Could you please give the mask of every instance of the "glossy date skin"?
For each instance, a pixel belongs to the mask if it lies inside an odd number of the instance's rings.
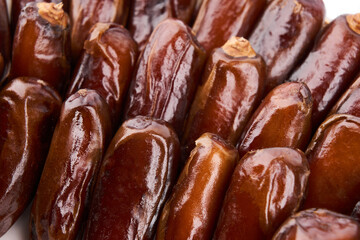
[[[266,93],[278,85],[284,82],[292,70],[307,54],[311,49],[313,42],[323,23],[325,12],[325,7],[322,0],[274,0],[266,9],[260,21],[257,25],[250,37],[249,40],[256,52],[263,57],[266,63],[267,67]]]
[[[137,50],[137,46],[127,30],[122,26],[112,23],[96,23],[90,32],[89,36],[84,45],[84,50],[76,68],[73,74],[73,78],[67,91],[67,97],[73,94],[80,89],[92,89],[97,91],[106,101],[110,108],[113,126],[117,128],[120,118],[121,110],[123,105],[123,101],[126,95],[138,54]]]
[[[314,102],[312,119],[313,127],[315,130],[326,116],[341,95],[349,86],[351,82],[359,71],[360,65],[360,14],[354,15],[344,15],[340,16],[327,25],[320,36],[317,40],[312,50],[303,63],[294,71],[290,77],[291,81],[305,82],[312,93],[312,97]]]
[[[261,57],[255,53],[248,41],[242,38],[232,37],[224,46],[213,51],[206,64],[202,81],[199,86],[190,110],[185,126],[184,134],[182,138],[182,143],[186,157],[193,148],[196,139],[206,132],[210,132],[218,135],[234,145],[238,142],[243,129],[262,98],[266,73],[265,63]]]
[[[189,24],[196,4],[196,0],[132,0],[128,23],[128,28],[132,35],[134,39],[138,44],[140,52],[141,52],[144,48],[148,39],[153,31],[160,22],[168,18],[174,18],[182,20],[184,23]]]
[[[329,116],[336,113],[341,114],[349,114],[358,117],[360,117],[360,75],[359,75],[346,92],[341,96],[328,115]]]
[[[49,85],[42,81],[34,78],[19,78],[11,80],[0,92],[0,195],[0,237],[5,233],[22,213],[30,202],[35,192],[47,154],[53,130],[55,126],[59,113],[61,105],[61,99],[57,92],[52,89]]]
[[[221,47],[231,36],[248,37],[248,36],[255,26],[256,22],[263,12],[267,4],[265,0],[204,0],[201,6],[200,10],[193,27],[193,31],[195,32],[197,38],[204,48],[209,53],[215,48]]]
[[[360,155],[360,118],[345,114],[339,114],[331,116],[321,124],[313,138],[306,152],[310,165],[310,173],[308,194],[304,204],[304,209],[309,208],[323,208],[345,214],[349,215],[360,198],[359,185],[360,187],[360,161],[358,156]]]
[[[228,144],[215,134],[206,133],[196,140],[196,146],[192,152],[179,178],[169,199],[165,205],[159,221],[156,237],[157,240],[166,239],[211,239],[216,222],[227,187],[236,164],[238,161],[238,154],[236,148]]]
[[[70,9],[70,15],[72,27],[71,32],[71,48],[73,61],[75,64],[80,56],[84,43],[88,36],[89,32],[93,25],[99,22],[104,23],[117,23],[125,26],[128,15],[129,10],[130,0],[71,0]]]
[[[194,97],[198,81],[201,75],[203,66],[205,59],[205,52],[192,34],[190,29],[180,20],[168,19],[159,24],[151,36],[144,50],[141,54],[129,89],[129,93],[125,109],[125,120],[139,115],[151,117],[164,120],[171,124],[180,136],[186,115]]]
[[[11,40],[10,33],[7,8],[6,0],[0,0],[0,86],[4,77],[5,77],[10,59]]]
[[[292,216],[282,225],[274,236],[272,240],[309,240],[313,239],[320,240],[356,240],[360,239],[360,224],[350,217],[348,216],[323,209],[307,209],[309,210],[302,211]]]
[[[179,141],[175,132],[165,121],[152,119],[147,117],[140,116],[124,122],[110,144],[100,170],[97,183],[95,187],[93,199],[84,239],[152,239],[155,232],[156,223],[162,207],[175,181],[180,151]]]
[[[33,2],[28,4],[22,9],[14,37],[13,46],[11,72],[10,74],[11,78],[25,76],[38,78],[48,83],[61,93],[70,76],[70,41],[69,37],[70,29],[68,15],[61,9],[61,4],[57,5],[53,3],[37,3]]]
[[[278,227],[290,216],[297,211],[304,197],[310,172],[307,160],[303,152],[289,148],[270,148],[250,152],[244,156],[236,167],[228,190],[224,201],[215,234],[213,239],[270,239]]]
[[[238,148],[241,158],[247,151],[264,148],[273,147],[290,147],[294,148],[305,149],[311,136],[311,120],[312,104],[311,93],[304,83],[284,83],[273,89],[263,100],[247,124],[242,134]]]
[[[86,214],[88,198],[91,194],[91,189],[111,134],[111,123],[109,110],[107,104],[103,99],[96,91],[82,89],[69,97],[63,104],[59,120],[54,132],[49,152],[32,207],[30,221],[31,239],[75,239],[83,219]]]
[[[11,8],[11,26],[12,32],[14,32],[16,28],[17,23],[21,10],[25,7],[27,3],[36,2],[36,3],[41,2],[52,2],[58,4],[58,3],[62,3],[64,4],[63,8],[67,13],[69,9],[69,4],[70,0],[12,0],[11,3],[12,3]]]

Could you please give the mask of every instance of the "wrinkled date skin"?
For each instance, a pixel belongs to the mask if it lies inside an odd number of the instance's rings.
[[[151,36],[144,50],[140,56],[130,88],[125,111],[125,120],[140,115],[161,119],[170,123],[179,135],[180,135],[188,109],[190,108],[202,70],[205,59],[205,53],[187,26],[179,20],[169,19],[160,23]]]
[[[262,98],[266,73],[265,64],[262,58],[253,51],[248,41],[242,38],[233,37],[221,48],[214,50],[207,62],[203,76],[203,80],[198,89],[186,122],[184,134],[182,140],[184,155],[188,156],[188,153],[193,149],[196,139],[206,132],[209,132],[217,134],[234,145],[238,142],[241,132]]]
[[[266,93],[278,85],[284,82],[294,67],[298,64],[300,60],[304,58],[311,49],[313,42],[323,23],[325,12],[325,7],[322,0],[274,0],[267,8],[249,40],[256,52],[263,57],[267,65],[267,70]]]
[[[84,239],[152,239],[155,232],[156,223],[162,207],[175,181],[180,151],[180,145],[176,133],[165,121],[139,116],[124,122],[111,142],[101,167],[94,193],[92,205]]]
[[[307,197],[304,204],[304,209],[313,207],[320,208],[324,208],[344,214],[350,214],[356,204],[360,199],[360,193],[359,189],[360,183],[360,118],[344,114],[340,114],[331,116],[319,127],[306,152],[310,165],[310,169],[309,188]]]
[[[69,19],[66,13],[61,9],[61,5],[56,5],[53,3],[37,3],[33,2],[28,4],[22,9],[14,37],[13,46],[11,76],[12,78],[24,76],[38,78],[48,83],[60,92],[61,92],[69,79],[70,75],[70,35]]]
[[[354,208],[352,213],[351,216],[357,220],[359,223],[360,221],[360,200],[355,206],[355,208]]]
[[[111,23],[96,23],[90,32],[89,36],[84,45],[84,50],[73,75],[73,78],[68,89],[67,95],[69,96],[80,89],[95,89],[105,99],[110,108],[112,117],[113,126],[117,129],[124,98],[125,98],[131,78],[133,69],[137,59],[137,46],[127,30],[123,27],[117,24]]]
[[[329,116],[336,113],[341,114],[349,114],[358,117],[360,117],[360,74],[358,77],[349,88],[342,96],[333,107],[329,114]]]
[[[41,2],[52,2],[57,4],[59,3],[63,3],[63,8],[67,13],[69,9],[69,4],[70,0],[12,0],[11,15],[11,26],[12,32],[14,32],[16,27],[17,23],[21,10],[25,7],[27,3],[36,2],[36,3]]]
[[[10,60],[11,39],[9,25],[7,7],[6,0],[0,0],[0,86],[2,82],[2,80],[7,71],[8,64]]]
[[[221,47],[231,36],[248,37],[248,36],[255,26],[256,22],[263,12],[267,4],[265,0],[204,0],[201,7],[193,27],[193,31],[194,31],[198,40],[206,50],[208,54],[215,48]]]
[[[71,48],[73,60],[75,64],[80,56],[84,43],[88,36],[89,32],[93,25],[99,22],[106,23],[117,23],[125,26],[128,15],[129,10],[130,0],[71,0],[70,11],[70,15],[72,27],[71,34]]]
[[[306,149],[306,147],[311,136],[311,118],[312,104],[311,93],[304,83],[284,83],[275,88],[267,95],[253,115],[244,130],[238,147],[241,158],[247,151],[270,147],[289,147],[298,148],[302,150]]]
[[[0,197],[0,237],[6,232],[26,208],[35,193],[40,176],[47,154],[52,134],[60,111],[61,103],[61,98],[51,87],[42,81],[32,78],[19,78],[13,80],[6,85],[0,93]]]
[[[341,95],[348,87],[359,71],[360,65],[360,14],[355,15],[344,15],[340,16],[327,25],[315,44],[313,49],[302,64],[298,68],[290,77],[291,81],[305,82],[310,90],[314,101],[312,118],[313,128],[316,129],[326,116]]]
[[[309,173],[309,168],[307,160],[303,152],[289,148],[269,148],[251,152],[244,156],[236,167],[228,190],[224,201],[215,234],[213,239],[271,239],[272,235],[282,223],[298,209],[305,194]]]
[[[67,99],[63,104],[59,120],[54,132],[49,152],[32,207],[30,225],[32,239],[75,239],[84,216],[93,182],[99,167],[111,134],[111,124],[108,106],[101,96],[95,90],[86,90],[82,89]]]
[[[238,160],[238,154],[235,148],[224,141],[216,135],[208,133],[204,133],[196,142],[196,146],[192,152],[175,186],[171,196],[165,205],[159,221],[156,237],[157,240],[169,239],[173,240],[178,239],[211,239],[216,222],[227,187],[236,164]]]
[[[360,224],[350,217],[348,216],[322,209],[308,209],[300,212],[291,217],[282,225],[274,236],[272,240],[310,240],[314,239],[319,240],[356,240],[360,239]]]
[[[182,20],[184,23],[189,24],[196,4],[196,0],[132,0],[128,23],[128,28],[135,41],[138,43],[139,49],[141,52],[145,46],[148,39],[153,31],[160,22],[168,18],[176,18]]]

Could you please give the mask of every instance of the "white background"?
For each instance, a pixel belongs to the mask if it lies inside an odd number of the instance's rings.
[[[360,0],[323,0],[326,6],[326,15],[329,20],[336,18],[339,15],[347,13],[360,13]],[[0,240],[24,240],[28,239],[28,228],[29,208],[25,213],[13,226],[4,236],[0,238]],[[10,1],[11,0],[7,0],[9,4]]]

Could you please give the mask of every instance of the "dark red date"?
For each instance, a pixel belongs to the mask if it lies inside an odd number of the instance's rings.
[[[58,117],[61,105],[61,98],[49,85],[40,80],[32,78],[18,78],[11,81],[4,87],[0,93],[0,197],[0,237],[5,233],[22,213],[30,202],[35,192],[48,151],[53,130]]]
[[[8,66],[10,61],[10,57],[11,41],[8,17],[7,7],[6,0],[0,0],[0,85],[1,87],[2,82],[8,71]]]
[[[267,93],[272,89],[285,81],[293,69],[307,54],[311,49],[311,47],[319,30],[321,29],[325,13],[325,7],[322,0],[273,0],[265,11],[260,21],[249,39],[249,40],[256,52],[264,58],[267,66],[267,75],[266,88],[265,92]]]
[[[153,239],[157,220],[161,209],[175,181],[180,151],[179,141],[173,129],[164,121],[140,116],[124,122],[111,142],[99,173],[86,230],[84,239]]]
[[[238,148],[241,157],[249,151],[263,148],[274,147],[290,147],[294,148],[305,149],[311,136],[311,120],[312,104],[311,93],[304,83],[284,83],[273,89],[264,99],[247,124],[242,134]]]
[[[109,110],[107,104],[99,94],[93,90],[86,90],[82,89],[69,97],[63,104],[59,120],[54,132],[49,152],[32,207],[30,221],[31,239],[55,239],[59,240],[64,239],[76,239],[81,224],[86,214],[88,198],[91,194],[92,185],[111,135],[111,123]]]
[[[159,221],[156,237],[157,240],[167,239],[172,240],[179,239],[210,239],[212,235],[225,193],[235,166],[238,160],[238,154],[235,148],[224,141],[216,135],[208,133],[204,133],[196,142],[196,146],[192,152],[175,186],[171,196],[165,205]]]
[[[248,41],[242,38],[233,37],[221,48],[214,50],[209,58],[205,68],[202,81],[198,89],[191,107],[185,126],[184,134],[182,138],[183,151],[186,158],[195,145],[195,140],[207,131],[218,135],[234,145],[238,142],[243,129],[262,98],[266,73],[265,64],[261,57],[255,53]]]
[[[290,216],[297,211],[305,195],[309,174],[309,166],[306,158],[303,152],[289,148],[270,148],[250,152],[243,157],[235,169],[231,182],[224,201],[215,234],[213,239],[221,239],[225,240],[230,239],[270,239],[279,226]]]
[[[208,54],[215,48],[221,47],[231,36],[248,37],[248,36],[255,26],[256,22],[263,12],[267,4],[267,0],[204,0],[201,6],[200,10],[193,27],[193,31],[194,31],[198,40],[206,50]]]
[[[38,78],[48,83],[56,89],[61,92],[69,79],[70,75],[70,32],[69,19],[67,15],[62,9],[62,5],[58,4],[42,2],[38,3],[33,2],[28,4],[22,10],[19,19],[14,38],[13,45],[11,75],[12,78],[25,76]]]
[[[192,34],[190,29],[180,20],[169,19],[164,21],[155,29],[139,59],[129,91],[127,102],[125,109],[125,120],[139,115],[151,117],[164,120],[170,123],[180,136],[185,118],[194,97],[198,81],[201,75],[203,66],[205,59],[205,52]]]
[[[307,209],[309,210],[302,211],[289,218],[279,229],[272,239],[275,240],[302,240],[306,239],[327,240],[356,240],[360,239],[360,224],[350,217],[323,209]]]
[[[360,14],[354,15],[344,15],[340,16],[327,25],[320,36],[317,40],[314,47],[303,63],[294,71],[290,77],[291,81],[305,82],[310,90],[314,101],[312,119],[314,130],[318,127],[342,93],[346,90],[359,71],[360,65]]]
[[[80,89],[95,89],[105,99],[110,108],[113,126],[117,130],[124,99],[126,95],[131,78],[135,63],[137,59],[137,48],[136,44],[126,29],[118,24],[110,23],[97,23],[92,28],[87,39],[84,44],[84,50],[76,68],[73,74],[73,78],[68,89],[67,96],[73,94]]]
[[[306,152],[310,165],[310,172],[308,194],[304,204],[304,209],[309,208],[323,208],[345,214],[351,214],[353,208],[360,198],[360,193],[359,189],[360,183],[360,118],[344,114],[340,114],[331,116],[321,124],[311,142]]]

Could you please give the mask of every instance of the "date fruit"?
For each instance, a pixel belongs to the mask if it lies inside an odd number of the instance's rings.
[[[80,56],[84,43],[88,36],[89,32],[93,25],[99,22],[104,23],[117,23],[122,25],[126,24],[129,8],[130,0],[71,0],[70,11],[70,15],[72,27],[71,32],[71,48],[73,60],[75,64]]]
[[[192,34],[190,29],[180,20],[168,19],[159,24],[151,36],[144,50],[141,54],[130,86],[129,93],[125,110],[125,120],[140,115],[164,120],[171,124],[180,136],[186,115],[189,109],[196,91],[197,84],[202,72],[202,68],[205,60],[205,52]]]
[[[309,208],[323,208],[345,214],[350,214],[354,206],[360,199],[360,193],[359,189],[360,183],[360,118],[345,114],[340,114],[331,116],[321,124],[313,138],[306,152],[310,165],[310,172],[308,194],[304,204],[304,209]]]
[[[67,15],[62,9],[62,4],[47,3],[43,2],[37,3],[33,2],[28,4],[23,8],[19,17],[18,23],[14,37],[12,57],[11,78],[26,76],[27,77],[36,77],[48,83],[61,93],[70,76],[70,41],[69,37],[70,32],[69,19]]]
[[[135,41],[138,43],[139,50],[142,51],[146,44],[148,39],[153,31],[160,22],[168,18],[174,18],[182,20],[185,24],[189,24],[193,15],[193,13],[196,4],[196,0],[132,0],[128,23],[128,28]]]
[[[265,64],[261,56],[257,55],[247,40],[243,38],[232,37],[224,46],[213,51],[206,64],[202,82],[198,88],[186,122],[182,143],[186,157],[195,145],[195,140],[207,131],[218,135],[224,139],[235,145],[238,141],[245,125],[258,105],[262,98],[266,73]]]
[[[111,135],[111,123],[109,110],[107,104],[103,99],[96,91],[82,89],[69,97],[63,104],[59,120],[54,132],[49,152],[32,207],[30,221],[31,239],[50,239],[65,240],[76,239],[77,234],[83,219],[86,214],[88,198],[91,194],[92,185],[99,168],[108,142]]]
[[[91,208],[84,239],[149,239],[153,239],[157,220],[163,205],[175,181],[180,151],[180,145],[176,134],[169,124],[161,120],[153,120],[147,117],[140,116],[124,122],[110,144],[100,170],[94,192]]]
[[[306,158],[303,152],[289,148],[269,148],[250,152],[244,156],[236,167],[228,190],[224,201],[215,234],[213,239],[260,239],[270,239],[279,226],[290,216],[297,211],[305,195],[309,174],[309,166]]]
[[[329,114],[329,116],[336,113],[341,114],[349,114],[358,117],[360,117],[360,74],[358,77],[349,88],[341,97],[333,107]]]
[[[359,71],[360,65],[360,13],[353,15],[343,15],[338,17],[325,27],[321,34],[318,38],[312,50],[303,63],[294,71],[290,77],[291,81],[303,82],[307,84],[311,92],[314,103],[313,105],[312,124],[315,130],[326,116],[341,95],[349,86]]]
[[[309,210],[302,211],[290,217],[279,229],[272,239],[275,240],[306,240],[310,239],[323,240],[356,240],[360,239],[360,224],[350,217],[348,216],[322,209],[307,209]]]
[[[192,152],[175,186],[171,196],[165,205],[159,221],[156,237],[157,240],[164,239],[211,239],[216,222],[227,187],[236,164],[238,161],[238,154],[235,148],[224,141],[215,134],[206,133],[196,140],[196,146]]]
[[[255,26],[256,22],[263,12],[267,4],[267,0],[203,0],[199,13],[195,21],[193,28],[197,38],[202,45],[206,50],[208,54],[215,48],[221,47],[231,36],[248,37],[248,36]]]
[[[119,122],[124,99],[126,95],[131,78],[132,72],[137,59],[137,46],[127,30],[123,27],[117,24],[111,23],[97,23],[92,28],[87,39],[84,44],[84,50],[73,75],[72,81],[68,89],[67,96],[70,96],[80,89],[92,89],[97,91],[106,101],[109,106],[111,113],[113,127],[117,129]]]
[[[9,82],[0,92],[0,197],[0,237],[6,232],[22,213],[30,202],[35,192],[48,151],[52,134],[60,111],[61,103],[61,99],[57,92],[52,89],[49,85],[42,81],[34,78],[17,78]]]
[[[294,148],[305,149],[311,136],[311,118],[312,104],[311,93],[304,83],[285,83],[280,85],[275,88],[267,95],[253,115],[244,130],[241,137],[238,148],[241,157],[249,151],[263,148],[274,147],[290,147]]]
[[[325,11],[325,7],[322,0],[274,0],[266,9],[260,21],[257,25],[249,40],[256,52],[264,58],[267,66],[267,77],[265,91],[267,93],[272,89],[286,80],[291,71],[307,54],[310,50],[317,34],[321,28],[324,20]]]

